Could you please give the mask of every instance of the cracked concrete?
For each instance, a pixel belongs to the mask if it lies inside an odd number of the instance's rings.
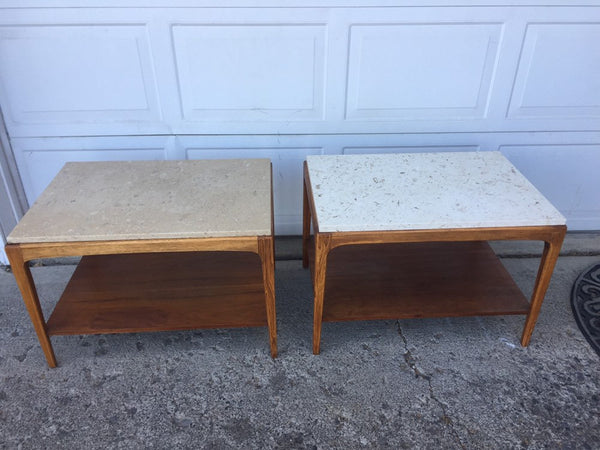
[[[402,333],[402,329],[399,322],[397,322],[398,328],[398,333],[404,343],[404,348],[406,352],[404,354],[404,359],[408,365],[413,371],[415,374],[415,378],[421,378],[426,382],[429,390],[429,395],[432,400],[437,403],[442,411],[442,420],[448,427],[457,444],[463,449],[466,448],[460,439],[460,437],[454,428],[454,424],[452,418],[448,416],[448,407],[441,401],[437,398],[433,390],[433,386],[431,384],[431,376],[424,373],[418,366],[415,358],[408,347],[408,342]]]
[[[0,448],[315,448],[319,449],[376,448],[472,449],[487,448],[597,448],[600,422],[600,360],[579,332],[570,312],[569,295],[572,283],[585,268],[599,260],[598,256],[561,256],[529,347],[521,348],[519,340],[524,318],[520,316],[329,323],[323,325],[322,355],[312,356],[312,289],[309,276],[298,260],[277,261],[276,285],[280,356],[275,360],[270,359],[266,329],[197,330],[176,332],[91,336],[58,336],[52,338],[60,367],[49,370],[11,273],[0,271]],[[44,312],[48,314],[75,267],[67,265],[33,267]],[[525,293],[530,293],[539,260],[522,256],[529,248],[503,261]]]
[[[443,413],[442,418],[443,422],[448,426],[455,441],[462,450],[466,448],[462,442],[459,435],[455,431],[452,418],[448,414],[448,407],[436,397],[431,381],[431,376],[424,373],[418,366],[415,358],[409,348],[407,339],[403,334],[399,322],[397,322],[398,332],[403,341],[405,350],[404,357],[405,361],[413,371],[417,379],[423,379],[427,384],[430,397],[433,401],[439,405]]]

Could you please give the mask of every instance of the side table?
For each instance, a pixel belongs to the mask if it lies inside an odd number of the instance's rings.
[[[566,220],[500,152],[443,152],[436,153],[368,155],[308,156],[304,171],[303,242],[303,265],[311,268],[314,290],[313,353],[320,353],[322,321],[334,321],[514,314],[527,315],[520,344],[528,346],[566,231]],[[531,300],[527,300],[488,244],[488,240],[539,240],[544,242],[544,248]]]
[[[6,248],[10,263],[49,366],[56,367],[56,360],[50,339],[52,335],[90,334],[256,326],[268,325],[271,357],[277,356],[274,272],[272,173],[270,161],[265,159],[242,160],[105,162],[67,163],[11,233]],[[47,322],[44,318],[28,262],[34,259],[61,257],[83,256],[79,264]]]

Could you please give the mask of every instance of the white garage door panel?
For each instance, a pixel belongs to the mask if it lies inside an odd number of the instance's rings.
[[[41,139],[13,139],[13,148],[23,184],[29,203],[32,204],[66,162],[73,161],[161,160],[166,159],[167,150],[172,144],[172,138],[162,137],[110,138],[103,137],[99,138],[63,138]]]
[[[48,124],[62,124],[62,129],[68,129],[73,124],[89,123],[98,126],[103,123],[126,122],[159,122],[161,118],[146,31],[144,25],[90,25],[86,26],[38,26],[0,27],[0,71],[2,95],[6,101],[3,107],[8,124],[24,128],[31,125]]]
[[[571,118],[600,117],[600,22],[598,23],[560,24],[531,24],[527,27],[519,69],[516,76],[514,92],[512,98],[510,112],[510,117],[558,117]]]
[[[600,143],[593,145],[511,145],[501,146],[500,150],[567,218],[567,225],[571,230],[582,229],[600,229],[600,177],[598,173],[600,166]]]
[[[351,32],[348,91],[348,119],[390,120],[395,119],[413,120],[434,118],[452,120],[462,120],[466,118],[484,118],[500,39],[501,24],[406,24],[390,25],[353,26]]]
[[[296,120],[308,119],[319,120],[323,119],[324,67],[324,40],[325,30],[323,26],[263,25],[241,26],[235,25],[217,26],[188,25],[173,27],[173,38],[184,119],[188,121],[220,121],[224,120],[255,121],[291,119]]]
[[[251,8],[116,8],[0,9],[0,100],[11,137],[165,134],[303,134],[334,133],[590,131],[598,129],[600,68],[596,43],[600,37],[600,11],[600,7],[539,7]]]
[[[66,160],[172,159],[270,157],[274,166],[277,233],[300,233],[302,162],[307,154],[502,150],[567,217],[570,229],[600,229],[599,187],[593,172],[600,164],[600,2],[583,0],[576,7],[566,0],[532,0],[525,5],[515,0],[433,1],[415,1],[333,0],[301,2],[294,0],[248,2],[244,0],[208,1],[125,0],[128,6],[112,0],[95,0],[93,9],[75,2],[26,0],[29,7],[15,0],[6,0],[0,7],[0,105],[29,201],[34,200]]]

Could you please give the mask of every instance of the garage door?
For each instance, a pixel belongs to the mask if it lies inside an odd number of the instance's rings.
[[[427,2],[405,1],[400,8],[387,1],[172,2],[96,1],[93,7],[79,7],[77,1],[5,1],[0,11],[0,101],[13,152],[28,201],[32,203],[66,161],[270,157],[275,171],[275,221],[278,234],[300,234],[302,161],[310,154],[335,154],[436,151],[502,151],[568,218],[569,229],[600,229],[600,3],[586,0],[573,7],[567,2],[532,0],[526,8],[513,1]]]

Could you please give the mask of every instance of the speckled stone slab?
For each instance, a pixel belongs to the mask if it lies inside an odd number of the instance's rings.
[[[101,162],[79,162],[67,163],[7,238],[9,243],[52,242],[175,238],[215,237],[271,235],[271,168],[269,159],[249,159],[245,160]]]
[[[532,184],[499,152],[447,152],[437,153],[369,155],[308,156],[307,161],[319,232],[331,232],[498,227],[564,225],[567,221]]]

